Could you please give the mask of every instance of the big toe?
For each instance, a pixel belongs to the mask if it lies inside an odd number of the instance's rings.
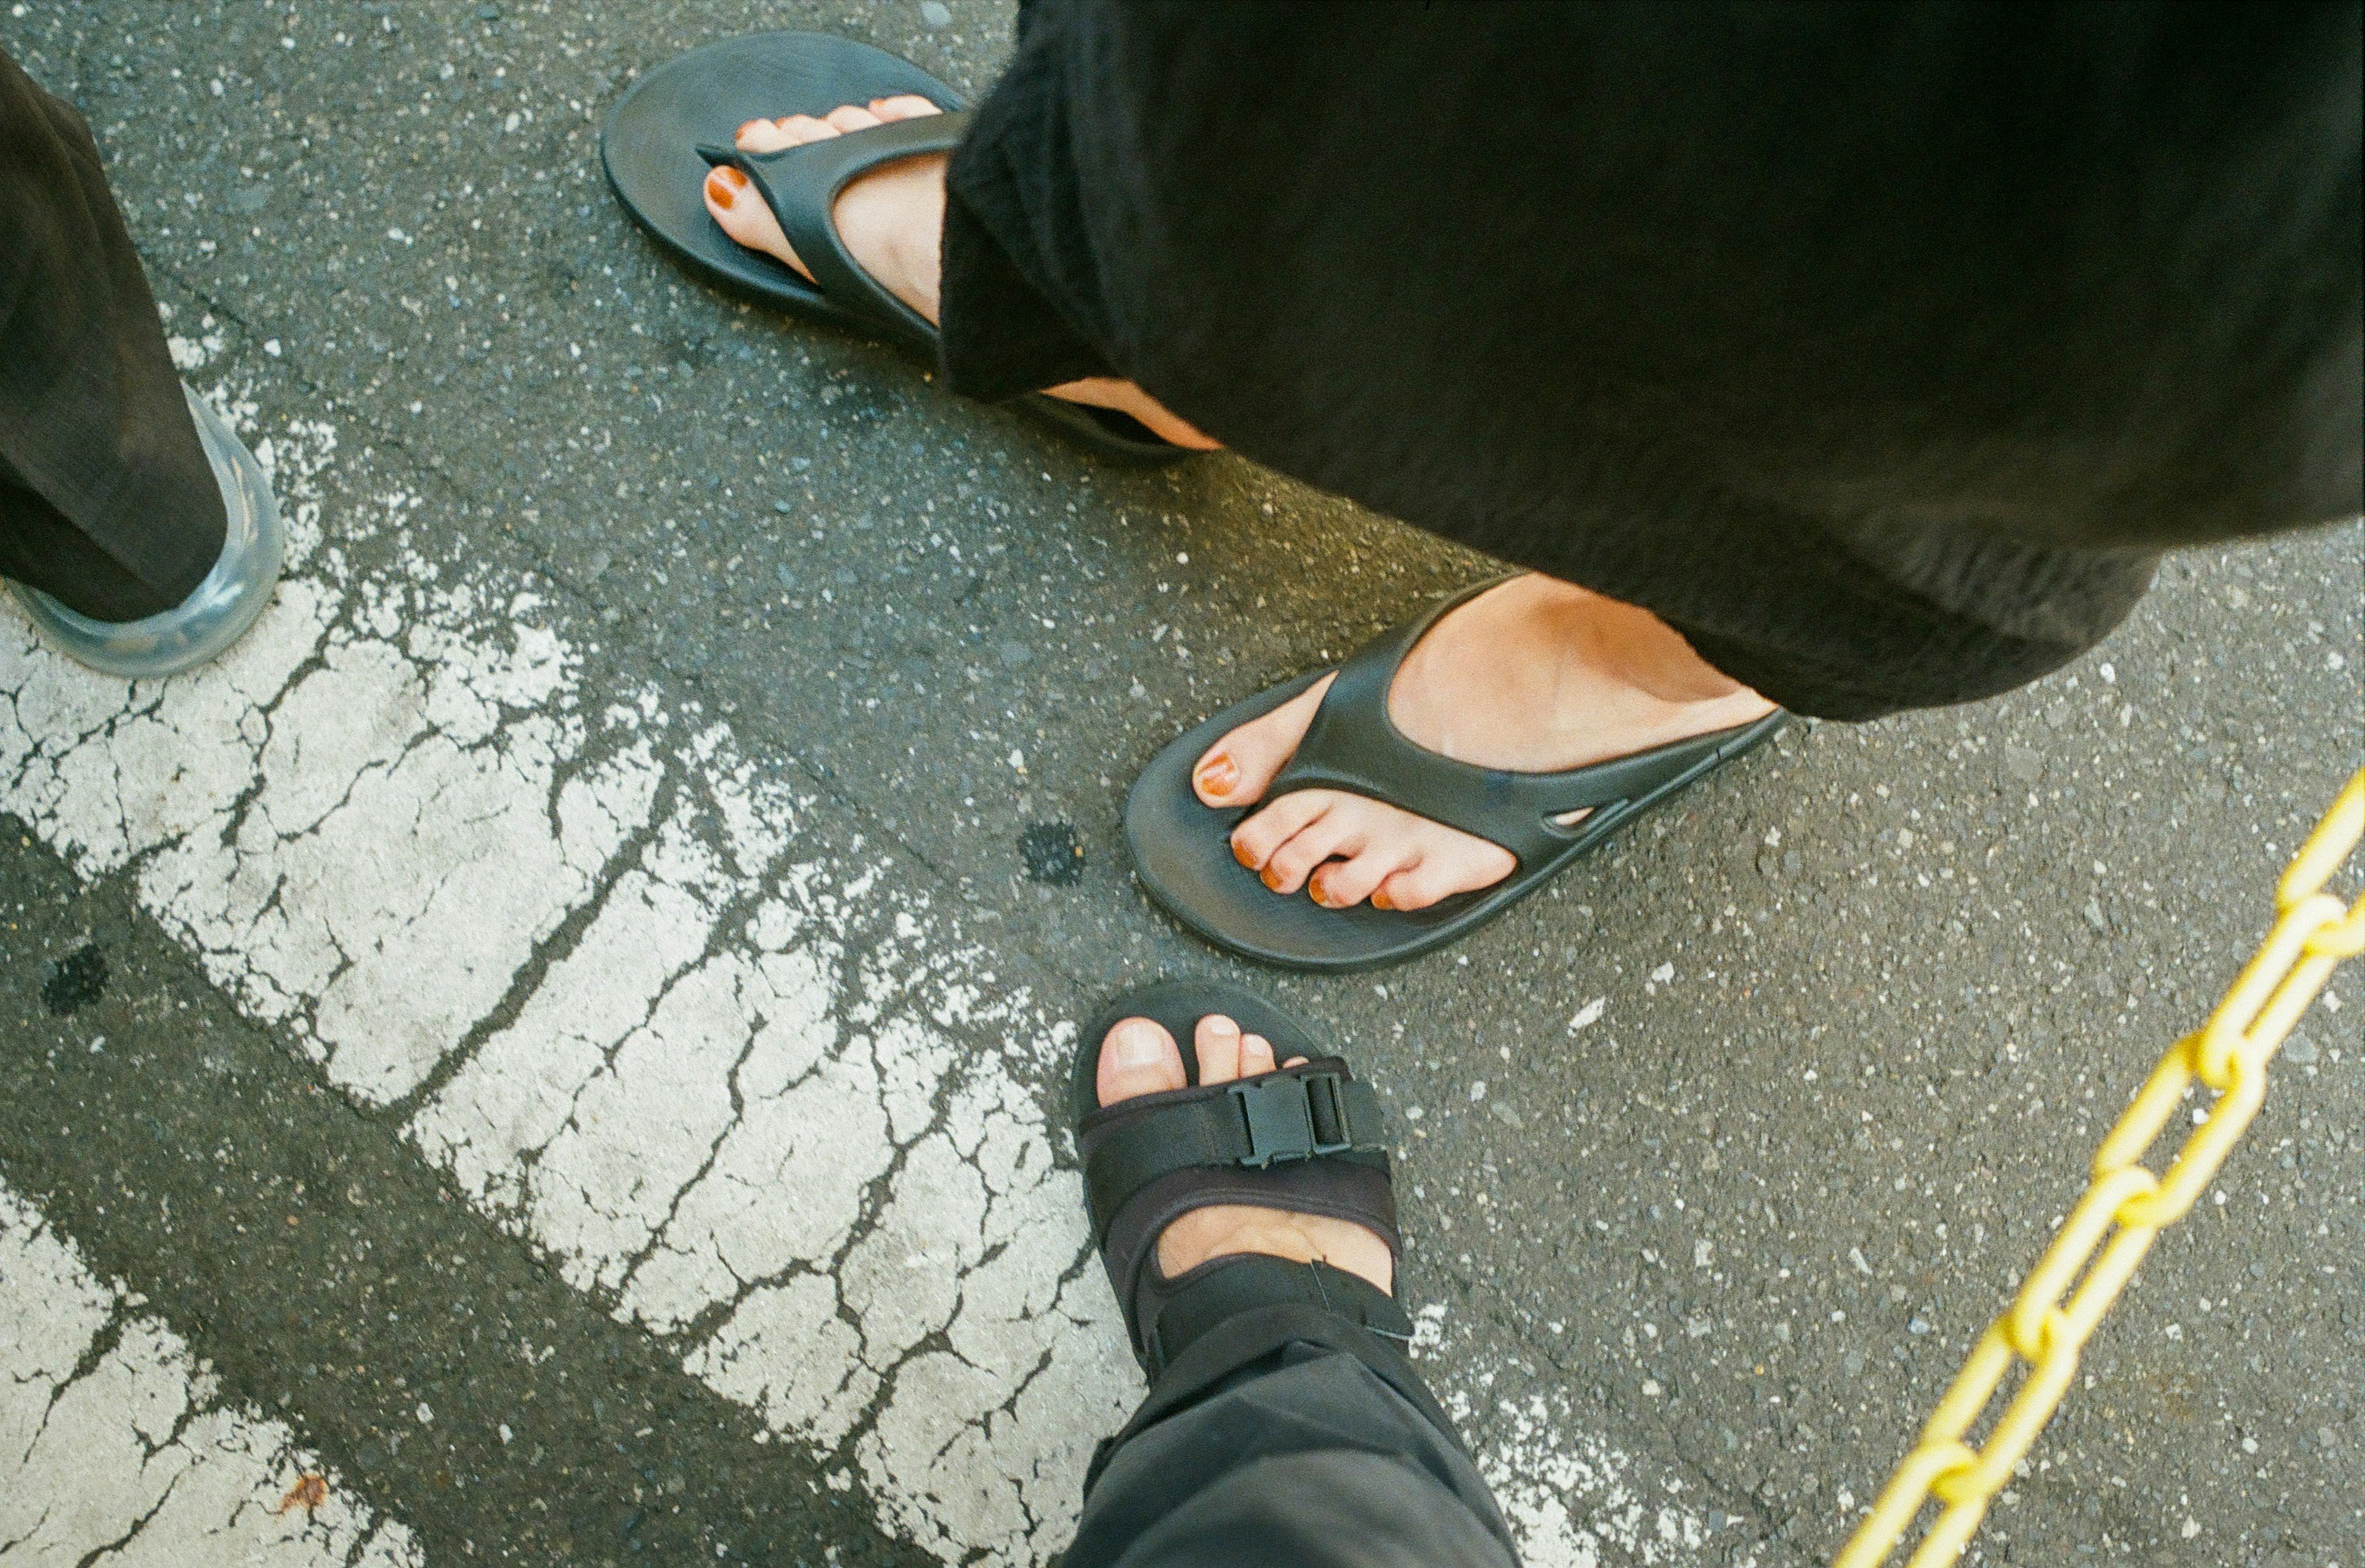
[[[771,211],[745,174],[734,167],[721,164],[710,170],[701,190],[708,211],[720,228],[738,245],[765,253],[803,273],[802,266]]]
[[[1326,676],[1303,692],[1269,712],[1229,732],[1205,753],[1194,767],[1194,790],[1203,804],[1216,808],[1246,806],[1257,801],[1295,753],[1335,676]]]
[[[1096,1082],[1099,1103],[1104,1106],[1133,1097],[1183,1088],[1188,1081],[1180,1050],[1171,1034],[1155,1021],[1141,1016],[1120,1020],[1105,1037],[1098,1058]]]

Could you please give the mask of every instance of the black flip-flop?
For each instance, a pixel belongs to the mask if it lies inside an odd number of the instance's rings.
[[[1183,924],[1214,945],[1258,961],[1296,969],[1346,972],[1400,962],[1459,938],[1492,920],[1646,812],[1775,734],[1788,716],[1779,711],[1752,723],[1554,774],[1514,772],[1465,765],[1414,745],[1387,715],[1387,697],[1402,658],[1438,619],[1496,584],[1479,584],[1366,645],[1344,662],[1294,757],[1255,806],[1218,811],[1203,805],[1191,788],[1194,764],[1222,735],[1296,697],[1322,676],[1319,670],[1276,687],[1210,718],[1161,750],[1128,793],[1124,826],[1138,874],[1150,895]],[[1279,897],[1234,857],[1228,836],[1240,819],[1281,795],[1312,787],[1368,796],[1491,841],[1512,853],[1519,865],[1503,881],[1416,912],[1325,908],[1306,896]],[[1552,819],[1580,809],[1588,814],[1566,827]]]
[[[1156,1266],[1156,1240],[1183,1213],[1218,1204],[1242,1204],[1343,1218],[1369,1226],[1400,1254],[1384,1115],[1377,1095],[1295,1020],[1250,992],[1215,980],[1171,980],[1126,993],[1104,1009],[1078,1042],[1072,1099],[1093,1227],[1138,1360],[1152,1381],[1206,1330],[1244,1312],[1272,1305],[1311,1305],[1400,1345],[1409,1340],[1413,1327],[1398,1302],[1360,1277],[1320,1262],[1302,1263],[1255,1254],[1220,1256],[1171,1279]],[[1098,1056],[1111,1027],[1132,1015],[1161,1024],[1180,1046],[1191,1087],[1100,1105],[1096,1087]],[[1200,1018],[1219,1013],[1272,1041],[1278,1060],[1304,1055],[1302,1065],[1214,1086],[1198,1084],[1192,1042]]]
[[[711,280],[771,307],[835,323],[881,339],[932,365],[937,362],[937,330],[870,277],[846,251],[830,218],[835,196],[857,175],[887,162],[954,149],[969,122],[958,94],[914,64],[867,44],[814,32],[773,32],[723,40],[694,50],[645,74],[619,102],[601,131],[601,158],[609,181],[628,211],[658,242]],[[821,117],[835,107],[906,93],[926,97],[945,114],[888,124],[769,154],[742,154],[733,147],[737,128],[748,120],[803,114]],[[772,258],[737,245],[713,221],[700,194],[709,165],[726,162],[745,173],[770,207],[798,255],[813,268],[818,286]],[[1101,455],[1133,462],[1165,462],[1191,454],[1126,415],[1035,394],[1017,402]]]

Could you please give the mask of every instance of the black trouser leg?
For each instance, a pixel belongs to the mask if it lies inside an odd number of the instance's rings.
[[[1126,1429],[1104,1446],[1092,1469],[1077,1540],[1062,1562],[1070,1568],[1511,1568],[1516,1561],[1508,1529],[1477,1473],[1407,1361],[1383,1340],[1310,1307],[1275,1307],[1244,1315],[1208,1332],[1168,1370]]]
[[[220,557],[227,522],[221,495],[186,407],[147,282],[86,125],[74,110],[37,85],[0,51],[0,574],[46,590],[73,609],[105,621],[127,621],[163,611],[185,600]]]
[[[1795,711],[1843,720],[1970,700],[2022,685],[2092,646],[2137,602],[2159,548],[2347,518],[2359,507],[2359,10],[2357,4],[2014,6],[1312,4],[1231,6],[1126,0],[1029,0],[1015,55],[950,162],[944,247],[944,363],[953,389],[994,398],[1084,374],[1122,375],[1239,454],[1471,547],[1655,611],[1719,668]]]

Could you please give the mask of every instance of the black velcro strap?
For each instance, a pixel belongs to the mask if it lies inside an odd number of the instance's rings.
[[[1115,1126],[1093,1131],[1084,1170],[1097,1238],[1104,1236],[1110,1222],[1132,1195],[1160,1176],[1192,1167],[1268,1168],[1277,1163],[1314,1159],[1384,1155],[1386,1146],[1382,1109],[1375,1091],[1334,1068],[1300,1068],[1201,1089],[1162,1104],[1148,1106]]]

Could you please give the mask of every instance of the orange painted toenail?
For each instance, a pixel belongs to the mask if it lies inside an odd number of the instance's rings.
[[[1375,890],[1370,896],[1369,902],[1374,910],[1388,911],[1394,907],[1382,890]]]
[[[1257,862],[1250,850],[1236,840],[1232,845],[1232,851],[1237,861],[1243,867],[1252,870],[1258,869]]]
[[[720,166],[710,171],[706,184],[708,195],[720,207],[727,210],[734,207],[738,193],[745,188],[748,183],[746,176],[734,167]]]
[[[1236,764],[1227,755],[1219,753],[1202,766],[1198,777],[1199,785],[1205,793],[1220,797],[1228,794],[1239,779],[1239,771]]]
[[[1269,890],[1278,892],[1280,889],[1281,878],[1277,872],[1269,868],[1261,873],[1261,879]]]

